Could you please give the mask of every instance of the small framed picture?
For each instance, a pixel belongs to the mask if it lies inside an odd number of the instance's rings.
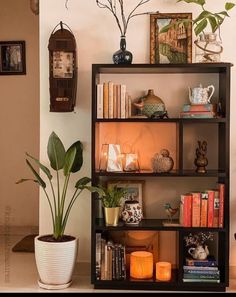
[[[144,213],[143,199],[144,187],[145,181],[141,180],[128,180],[130,181],[124,180],[111,180],[113,181],[108,181],[107,187],[112,187],[117,186],[118,188],[122,188],[126,190],[126,194],[122,200],[121,203],[121,211],[122,211],[124,207],[125,201],[130,200],[134,200],[138,201]]]
[[[25,46],[25,41],[0,41],[0,75],[22,75],[26,74],[26,67]]]
[[[156,13],[150,15],[150,64],[177,64],[192,63],[192,13]]]

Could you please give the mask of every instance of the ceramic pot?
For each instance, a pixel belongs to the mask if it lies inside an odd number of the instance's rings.
[[[160,151],[160,153],[155,154],[153,158],[151,159],[151,163],[153,171],[153,172],[160,173],[170,172],[173,168],[174,164],[174,162],[171,156],[170,155],[168,150],[164,149]]]
[[[139,224],[139,223],[142,219],[143,216],[142,209],[138,201],[134,200],[128,200],[125,202],[124,209],[122,212],[122,219],[126,224],[133,225]]]
[[[39,286],[43,288],[50,289],[59,289],[68,287],[72,281],[72,276],[77,256],[78,246],[78,242],[76,238],[70,241],[64,242],[48,242],[40,240],[40,236],[35,237],[35,255],[36,263],[40,279],[39,282]]]

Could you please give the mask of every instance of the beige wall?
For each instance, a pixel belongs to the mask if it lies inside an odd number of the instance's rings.
[[[30,9],[28,0],[0,0],[0,41],[21,40],[26,40],[26,75],[20,75],[0,76],[0,99],[1,103],[0,114],[0,136],[1,140],[0,151],[1,169],[2,173],[0,179],[0,225],[4,224],[6,213],[9,215],[9,222],[10,226],[38,226],[38,186],[29,183],[20,185],[14,184],[18,179],[31,176],[29,170],[26,166],[24,159],[24,153],[28,152],[37,157],[39,154],[39,47],[39,18],[32,13]]]
[[[40,26],[41,70],[41,91],[40,114],[41,121],[40,128],[40,142],[41,148],[40,152],[41,160],[47,162],[46,153],[46,148],[48,137],[52,130],[55,130],[65,143],[67,147],[75,140],[80,139],[85,145],[85,156],[83,169],[79,176],[90,175],[91,132],[91,63],[112,63],[112,55],[119,47],[120,34],[114,19],[108,11],[97,7],[95,0],[70,0],[68,4],[69,10],[64,7],[65,0],[41,0]],[[48,54],[47,46],[51,31],[60,20],[68,24],[73,31],[77,41],[79,61],[78,94],[75,112],[66,114],[49,113]],[[84,194],[77,203],[74,209],[68,225],[67,232],[78,236],[80,241],[79,250],[79,261],[90,261],[90,194]],[[134,18],[129,25],[127,36],[127,49],[133,53],[134,58],[133,63],[149,63],[149,15]],[[234,178],[236,167],[236,156],[234,152],[236,147],[236,129],[232,129],[231,136],[231,229],[230,239],[231,243],[231,265],[236,265],[236,243],[233,239],[233,234],[236,230],[236,189]],[[235,47],[236,17],[236,8],[222,27],[222,34],[224,49],[222,56],[222,61],[236,62]],[[178,12],[190,12],[199,13],[194,6],[180,3],[176,5],[176,0],[154,0],[143,7],[144,11]],[[51,226],[49,210],[45,200],[41,200],[40,209],[40,233],[50,232]],[[235,81],[236,75],[235,66],[232,70],[232,117],[236,109],[236,102],[233,98],[236,94],[236,86]],[[209,0],[208,8],[217,11],[223,10],[225,0]],[[160,85],[160,88],[156,89],[156,94],[163,98],[168,93],[168,86]],[[151,87],[150,82],[141,80],[141,86],[138,85],[139,91],[143,91]],[[171,185],[173,189],[170,198],[182,192],[174,190],[178,185],[178,180],[172,180]],[[126,11],[130,10],[138,1],[130,0],[126,2]],[[179,82],[173,86],[178,93],[179,87]],[[182,88],[186,88],[186,82],[182,78]],[[132,87],[135,95],[136,83],[134,80]],[[150,180],[152,184],[149,194],[152,194],[154,182]],[[213,77],[207,77],[207,82],[212,83]],[[231,126],[235,126],[235,117],[232,118]],[[196,76],[193,80],[196,84],[198,80]],[[162,182],[168,185],[168,181]],[[148,200],[149,205],[153,203]],[[76,175],[75,179],[80,177]],[[209,182],[215,183],[215,180]],[[71,185],[71,193],[73,188]]]

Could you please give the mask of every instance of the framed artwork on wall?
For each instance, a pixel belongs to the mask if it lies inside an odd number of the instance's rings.
[[[0,41],[0,75],[22,75],[26,74],[26,62],[25,45],[25,41]]]
[[[150,64],[177,64],[192,63],[192,13],[156,13],[150,15]]]

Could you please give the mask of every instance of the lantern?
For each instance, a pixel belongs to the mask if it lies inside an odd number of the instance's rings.
[[[116,144],[104,144],[103,143],[100,157],[100,161],[99,168],[101,171],[116,172],[121,172],[123,171],[122,156],[121,152],[120,145]]]
[[[137,252],[132,252],[130,255],[130,274],[131,278],[142,279],[147,279],[152,278],[153,274],[153,254],[149,252],[143,251],[135,251]]]
[[[170,281],[171,279],[171,263],[165,262],[157,262],[156,265],[156,279],[160,281]]]
[[[66,25],[69,30],[62,27],[64,23],[60,22],[55,28],[50,36],[48,48],[49,50],[50,83],[50,112],[70,112],[74,110],[75,103],[76,99],[77,83],[77,77],[76,54],[76,43],[75,38],[70,28]],[[55,29],[59,24],[61,28],[55,32]]]
[[[125,155],[125,160],[124,171],[139,171],[138,155],[134,153],[128,153],[126,154]]]

